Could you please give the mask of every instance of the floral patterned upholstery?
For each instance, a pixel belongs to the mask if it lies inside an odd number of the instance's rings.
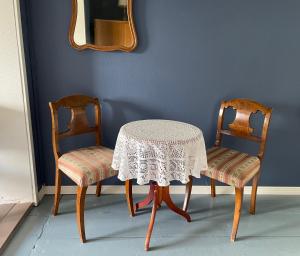
[[[82,148],[63,154],[58,160],[58,168],[68,176],[79,186],[83,187],[113,176],[117,174],[117,171],[113,170],[111,166],[113,154],[113,150],[102,146],[93,146],[95,147]]]
[[[260,167],[260,158],[253,156],[234,150],[226,148],[220,147],[213,147],[207,151],[208,169],[207,171],[203,171],[200,173],[211,178],[236,187],[241,188],[259,171]]]

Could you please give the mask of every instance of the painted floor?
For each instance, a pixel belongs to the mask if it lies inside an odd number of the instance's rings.
[[[233,256],[254,255],[300,255],[300,196],[258,196],[257,207],[257,214],[253,216],[249,215],[247,211],[249,204],[249,196],[245,197],[244,206],[239,229],[237,242],[232,243],[229,238],[231,229],[234,200],[232,195],[220,195],[213,199],[206,195],[192,195],[189,211],[193,220],[189,224],[182,218],[178,216],[163,206],[158,212],[151,242],[151,251],[147,252],[143,251],[145,235],[150,215],[150,209],[146,209],[134,218],[128,216],[126,201],[124,195],[103,195],[99,198],[92,195],[87,196],[85,216],[87,244],[80,244],[75,217],[75,196],[62,196],[60,208],[60,215],[54,217],[50,214],[53,198],[52,196],[46,196],[39,207],[34,207],[12,240],[8,245],[3,255],[8,256],[65,255],[128,255],[132,256],[137,255],[189,255],[229,255]],[[175,203],[181,205],[184,197],[177,195],[173,197]],[[141,196],[136,196],[135,200],[141,199]]]

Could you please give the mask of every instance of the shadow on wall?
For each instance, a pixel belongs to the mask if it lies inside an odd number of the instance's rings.
[[[145,52],[148,47],[148,37],[149,39],[146,22],[147,19],[146,14],[147,5],[148,1],[133,1],[133,14],[136,32],[137,34],[137,39],[138,43],[137,48],[133,53],[141,54]],[[135,10],[138,10],[139,14],[140,15],[135,15]],[[142,36],[138,37],[141,33],[138,32],[143,31]],[[136,6],[136,5],[140,5],[141,6]]]
[[[298,141],[300,126],[300,109],[299,104],[286,102],[286,104],[275,102],[267,102],[267,105],[273,108],[273,111],[271,119],[266,148],[265,158],[263,162],[262,173],[261,179],[264,181],[264,185],[281,186],[284,184],[289,184],[289,186],[299,186],[299,173],[297,169],[299,165],[299,159],[300,145]]]
[[[103,115],[103,119],[102,127],[104,135],[104,144],[114,148],[118,133],[121,126],[131,121],[139,120],[147,118],[148,119],[155,119],[162,118],[160,114],[152,109],[146,107],[141,104],[137,104],[120,100],[103,99],[102,104],[104,114]],[[107,131],[109,131],[110,136],[105,136]],[[128,118],[130,115],[130,119]],[[112,126],[109,124],[113,124]]]
[[[299,135],[300,125],[300,109],[299,105],[288,104],[279,104],[275,102],[267,104],[273,108],[273,113],[271,119],[270,126],[270,130],[268,136],[268,140],[271,145],[273,139],[277,143],[273,145],[277,147],[276,153],[288,155],[289,149],[282,145],[292,145],[296,146],[300,151],[300,144],[296,142]],[[289,137],[284,131],[285,131],[291,135]]]

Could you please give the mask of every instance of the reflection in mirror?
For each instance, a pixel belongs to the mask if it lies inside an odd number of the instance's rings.
[[[73,0],[73,7],[72,20],[70,30],[70,42],[73,47],[80,50],[87,48],[106,51],[118,50],[131,51],[136,47],[137,42],[132,15],[132,0]]]

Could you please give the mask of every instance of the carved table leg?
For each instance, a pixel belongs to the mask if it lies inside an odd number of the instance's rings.
[[[145,250],[148,251],[149,249],[150,241],[153,228],[155,220],[156,212],[162,202],[165,202],[168,207],[169,208],[176,213],[183,217],[189,222],[191,222],[191,218],[189,214],[184,211],[176,206],[171,199],[169,192],[169,186],[163,187],[158,186],[154,183],[152,186],[153,194],[153,203],[152,212],[149,224],[145,242]]]
[[[162,191],[162,187],[159,187],[158,185],[158,203],[157,207],[160,208],[163,200]]]
[[[190,215],[183,210],[179,208],[175,205],[171,199],[169,192],[169,186],[165,187],[162,187],[162,199],[167,205],[171,210],[185,218],[188,222],[192,222],[191,221]]]
[[[190,176],[190,180],[186,185],[185,200],[184,198],[183,210],[186,212],[188,208],[191,194],[192,189],[192,185],[193,179],[192,181],[192,176]]]
[[[149,205],[153,200],[154,198],[154,191],[155,183],[151,182],[150,185],[150,187],[149,192],[147,196],[143,201],[136,203],[135,207],[135,211],[137,211],[139,209]]]
[[[151,216],[150,221],[148,227],[145,243],[145,250],[148,251],[149,249],[150,241],[153,229],[154,224],[155,222],[156,212],[158,207],[159,195],[160,189],[159,191],[158,186],[153,186],[153,204]]]
[[[130,180],[126,180],[125,183],[126,196],[127,202],[129,213],[133,218],[135,214],[135,213],[133,205],[132,190],[132,181]]]

